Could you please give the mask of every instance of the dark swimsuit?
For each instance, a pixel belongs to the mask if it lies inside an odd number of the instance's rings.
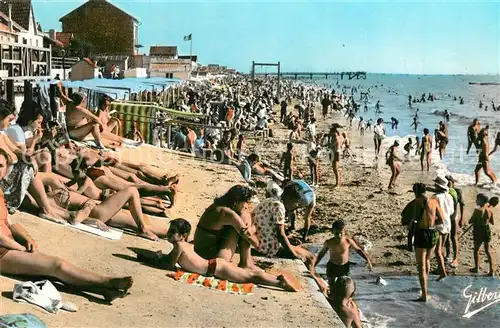
[[[437,230],[425,229],[421,229],[417,228],[415,231],[414,246],[417,248],[430,249],[434,247],[437,243],[439,239],[439,233]]]
[[[209,260],[215,257],[225,241],[226,230],[223,228],[219,230],[214,230],[205,228],[198,225],[195,234],[195,238],[196,240],[196,235],[200,230],[206,234],[213,236],[215,239],[214,243],[209,246],[198,246],[197,248],[196,242],[194,249],[197,254],[204,258]]]
[[[349,275],[350,271],[350,264],[351,263],[347,262],[344,264],[340,265],[333,263],[329,261],[327,264],[327,277],[330,278],[336,278]]]

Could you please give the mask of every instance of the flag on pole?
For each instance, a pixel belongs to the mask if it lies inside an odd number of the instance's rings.
[[[188,34],[190,35],[184,36],[184,41],[191,41],[192,39],[192,34]]]

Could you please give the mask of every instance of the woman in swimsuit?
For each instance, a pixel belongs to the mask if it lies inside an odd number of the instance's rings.
[[[479,145],[480,143],[479,150],[480,150],[478,158],[478,162],[475,169],[475,173],[476,185],[479,183],[480,173],[481,169],[483,169],[484,173],[490,178],[493,183],[497,183],[497,178],[491,169],[489,154],[488,130],[488,126],[487,125],[479,134],[478,138]]]
[[[484,247],[488,260],[490,268],[488,276],[493,276],[494,272],[494,258],[492,252],[492,248],[490,244],[492,237],[492,232],[489,225],[494,223],[492,209],[488,204],[488,198],[483,194],[478,194],[476,198],[477,209],[475,209],[468,223],[473,225],[474,256],[475,267],[469,270],[474,273],[479,273],[480,259],[480,247],[484,242]]]
[[[34,240],[24,228],[19,224],[12,224],[9,220],[6,205],[3,196],[3,192],[0,191],[0,273],[12,275],[26,275],[54,277],[69,285],[75,286],[81,290],[103,295],[109,303],[118,298],[126,296],[133,283],[132,277],[106,277],[77,267],[66,260],[53,256],[43,254],[38,252],[38,248]],[[2,149],[0,149],[0,180],[5,177],[9,164],[9,159],[7,153]]]
[[[423,134],[422,141],[420,147],[421,151],[420,155],[421,169],[423,172],[424,168],[424,159],[426,160],[426,164],[427,170],[428,172],[430,169],[431,160],[432,144],[432,138],[429,133],[429,131],[426,127],[423,131],[424,135]]]
[[[386,154],[386,163],[391,169],[392,174],[390,180],[388,187],[388,189],[390,189],[394,188],[396,180],[400,174],[401,170],[399,162],[401,161],[397,156],[396,154],[399,143],[400,142],[396,141],[394,143],[389,149]]]
[[[195,232],[194,241],[194,250],[201,256],[206,259],[210,259],[218,257],[230,261],[234,254],[238,245],[240,250],[240,267],[253,267],[250,251],[252,246],[256,248],[259,243],[255,233],[255,229],[251,221],[251,213],[248,208],[250,200],[254,196],[254,192],[250,188],[240,185],[236,185],[230,189],[226,194],[216,199],[213,204],[206,209],[199,221]]]

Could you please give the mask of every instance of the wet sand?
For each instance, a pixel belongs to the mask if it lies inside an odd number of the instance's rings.
[[[368,252],[374,266],[374,272],[381,274],[417,274],[415,257],[413,252],[406,251],[407,237],[406,227],[402,227],[400,214],[405,205],[415,197],[411,191],[413,183],[421,181],[431,186],[436,176],[435,168],[431,167],[431,172],[421,172],[419,158],[413,157],[401,164],[402,172],[393,191],[387,189],[391,173],[389,167],[385,163],[385,153],[390,145],[386,139],[383,143],[378,161],[374,160],[373,132],[367,130],[364,137],[359,136],[356,120],[351,128],[343,128],[351,139],[351,145],[355,158],[351,160],[341,160],[343,183],[340,187],[334,188],[335,178],[327,154],[321,158],[320,173],[320,185],[317,189],[317,207],[313,217],[313,226],[311,230],[309,240],[311,244],[321,244],[331,236],[330,230],[332,222],[342,218],[346,223],[346,233],[351,236],[359,234],[364,236],[374,245]],[[273,128],[275,140],[257,142],[256,148],[263,159],[277,166],[288,141],[289,131],[277,128],[283,125],[278,124]],[[472,231],[469,231],[460,241],[459,267],[453,270],[448,266],[450,274],[469,275],[469,269],[474,265],[473,254]],[[303,177],[310,183],[310,175],[306,155],[306,142],[295,144],[296,159],[295,178]],[[475,207],[475,198],[478,192],[487,192],[471,186],[456,186],[462,190],[465,204],[465,215],[467,223]],[[321,116],[321,111],[318,107],[316,111],[317,123],[317,133],[322,132],[327,133],[333,121],[347,127],[347,120],[340,114],[331,115],[325,122]],[[493,234],[492,243],[497,264],[500,259],[499,225],[492,227]],[[485,275],[489,271],[485,253],[481,249],[481,275]],[[400,158],[405,159],[402,140],[398,152]],[[299,219],[296,223],[297,228],[302,228],[303,222]],[[431,263],[433,269],[437,268],[437,262],[434,258]],[[500,213],[497,206],[494,213],[497,217]],[[500,273],[497,265],[496,276]],[[390,130],[390,124],[386,124],[386,128]]]

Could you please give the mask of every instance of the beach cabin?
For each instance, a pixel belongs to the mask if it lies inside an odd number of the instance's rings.
[[[98,78],[99,74],[98,68],[95,62],[88,58],[84,58],[73,66],[71,69],[71,73],[70,80],[73,81],[84,80]]]

